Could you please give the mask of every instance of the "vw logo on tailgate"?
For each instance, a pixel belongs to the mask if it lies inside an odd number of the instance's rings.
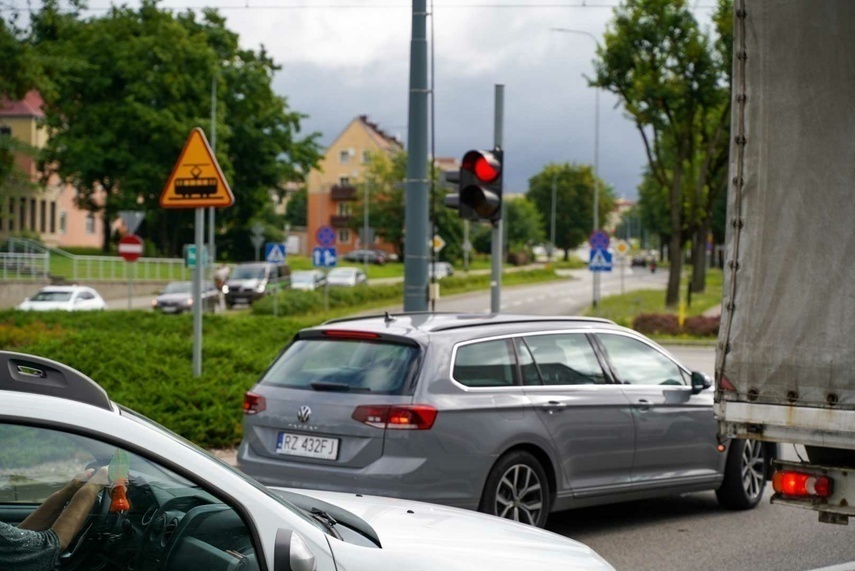
[[[310,419],[311,415],[311,411],[310,406],[304,405],[300,407],[297,416],[298,420],[303,423],[307,423]]]

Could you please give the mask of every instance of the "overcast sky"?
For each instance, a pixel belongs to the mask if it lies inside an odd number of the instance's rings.
[[[550,31],[555,26],[588,32],[600,40],[618,0],[434,0],[435,100],[436,155],[460,157],[469,148],[490,148],[493,142],[494,84],[505,84],[505,186],[508,191],[525,192],[528,180],[550,162],[594,163],[595,93],[584,76],[593,74],[594,41],[588,36]],[[274,90],[287,97],[291,108],[309,115],[302,125],[306,132],[320,131],[322,144],[329,144],[351,119],[363,113],[388,132],[407,142],[409,67],[412,6],[410,0],[206,0],[205,6],[219,7],[228,20],[228,27],[240,34],[242,45],[257,50],[262,44],[283,68],[274,81]],[[621,196],[634,198],[646,159],[639,134],[610,93],[600,93],[599,175]],[[702,25],[708,27],[712,0],[694,0],[696,14]],[[199,7],[193,0],[163,0],[161,7]]]

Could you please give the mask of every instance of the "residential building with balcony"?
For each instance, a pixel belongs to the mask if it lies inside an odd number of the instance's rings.
[[[307,237],[310,247],[318,246],[316,239],[317,230],[324,226],[331,226],[336,232],[336,246],[340,255],[358,248],[368,247],[392,250],[378,239],[371,244],[360,244],[359,237],[351,228],[352,217],[362,218],[362,213],[353,211],[353,205],[363,190],[364,170],[372,153],[387,153],[392,155],[403,150],[403,144],[396,138],[386,133],[364,115],[360,115],[351,121],[326,150],[320,164],[309,173],[307,180]]]
[[[92,213],[79,208],[75,202],[77,192],[74,187],[64,182],[56,175],[50,175],[44,183],[33,152],[20,151],[16,153],[14,173],[0,186],[0,241],[11,235],[37,234],[46,245],[57,247],[101,247],[103,234],[103,218],[100,213]],[[20,101],[0,100],[0,137],[11,137],[34,151],[45,146],[48,137],[46,129],[41,125],[43,101],[38,92],[32,90]]]

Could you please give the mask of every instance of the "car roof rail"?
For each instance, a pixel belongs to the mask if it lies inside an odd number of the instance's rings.
[[[7,351],[0,351],[0,390],[30,393],[51,396],[77,401],[112,411],[113,405],[105,390],[93,380],[73,368],[43,357]]]
[[[533,323],[556,322],[566,322],[601,323],[615,325],[615,322],[604,318],[580,316],[528,316],[493,314],[483,314],[492,318],[489,322],[485,321],[461,322],[452,322],[445,324],[439,324],[431,330],[436,332],[499,324],[518,324]]]
[[[378,314],[371,314],[351,316],[331,319],[322,323],[322,325],[341,323],[353,321],[358,321],[382,318],[388,321],[390,318],[411,316],[424,315],[456,315],[461,312],[445,312],[423,311],[395,312],[387,312]]]

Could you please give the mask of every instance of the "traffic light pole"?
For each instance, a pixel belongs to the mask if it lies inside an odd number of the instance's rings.
[[[493,225],[491,251],[491,313],[499,313],[501,306],[501,288],[503,249],[503,225],[504,211]],[[503,121],[504,99],[504,85],[495,84],[495,93],[494,132],[494,147],[500,151],[503,147]]]

